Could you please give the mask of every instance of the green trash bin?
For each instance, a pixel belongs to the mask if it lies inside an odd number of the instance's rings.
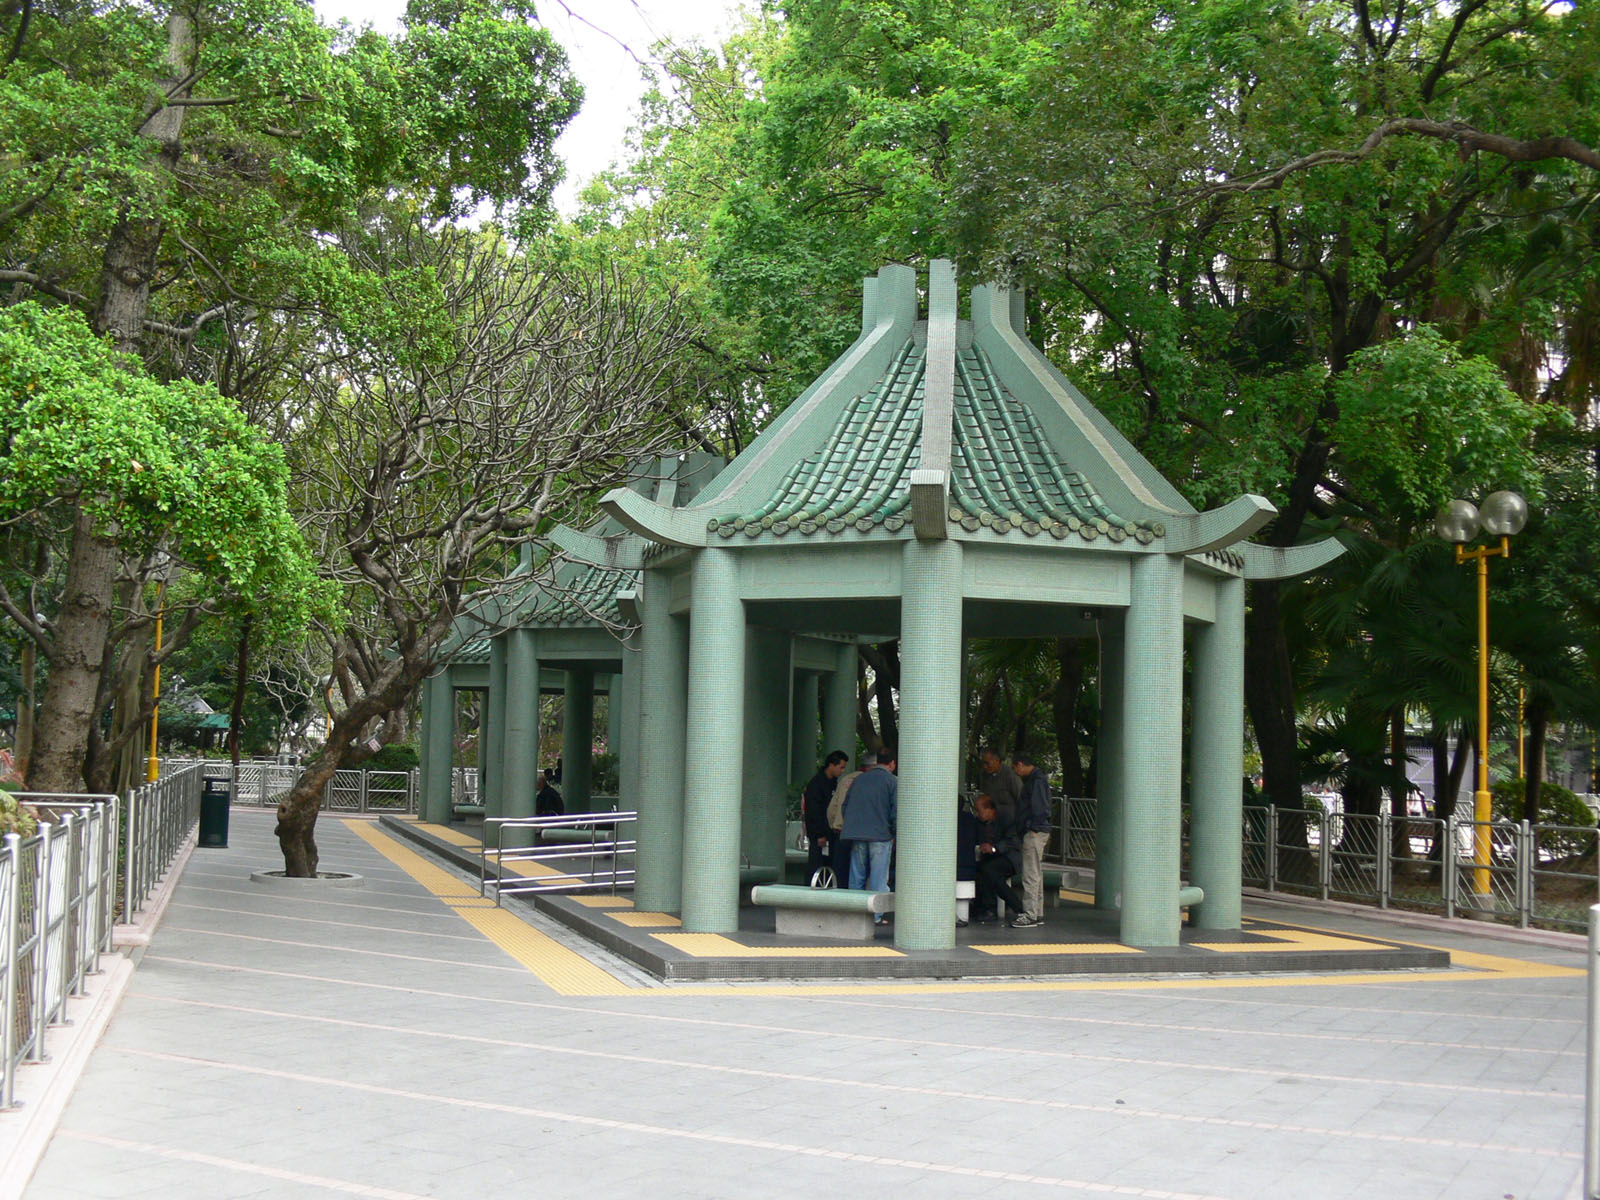
[[[230,785],[228,779],[208,778],[204,780],[201,800],[198,845],[202,847],[226,848],[228,844]]]

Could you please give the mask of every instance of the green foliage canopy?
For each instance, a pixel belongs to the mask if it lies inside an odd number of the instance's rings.
[[[247,423],[238,407],[210,386],[183,379],[165,385],[148,377],[137,363],[94,335],[80,313],[26,302],[0,310],[0,523],[15,525],[44,519],[55,510],[73,508],[86,512],[136,558],[161,550],[190,568],[209,587],[212,598],[254,608],[265,622],[288,630],[300,628],[325,595],[288,504],[284,453]]]

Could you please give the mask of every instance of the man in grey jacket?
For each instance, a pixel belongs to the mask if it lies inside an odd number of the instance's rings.
[[[1021,877],[1023,896],[1028,908],[1011,922],[1012,928],[1030,928],[1043,923],[1043,884],[1042,861],[1051,826],[1051,801],[1048,777],[1034,765],[1031,755],[1019,753],[1013,756],[1014,769],[1022,784],[1022,796],[1019,804],[1017,826],[1022,830]]]
[[[897,799],[896,756],[893,748],[885,747],[878,752],[875,764],[864,771],[852,784],[844,805],[844,824],[840,838],[851,845],[849,884],[851,888],[881,892],[888,891],[888,874],[897,821]],[[881,924],[884,918],[880,916],[874,919]]]
[[[1004,760],[993,745],[984,745],[978,754],[981,771],[980,791],[993,798],[1002,834],[1010,835],[1016,825],[1018,804],[1022,793],[1022,785],[1018,776]],[[1016,830],[1016,835],[1020,843],[1021,831]]]

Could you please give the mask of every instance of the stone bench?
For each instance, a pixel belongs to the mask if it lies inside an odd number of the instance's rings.
[[[894,894],[890,892],[875,892],[844,889],[816,889],[793,885],[765,885],[753,887],[750,892],[751,903],[776,908],[776,929],[780,935],[870,940],[874,937],[874,917],[894,911]]]

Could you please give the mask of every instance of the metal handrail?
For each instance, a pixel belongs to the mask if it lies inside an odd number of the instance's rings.
[[[125,800],[112,794],[15,793],[41,817],[38,832],[27,837],[8,833],[0,850],[0,1069],[0,1108],[15,1105],[16,1070],[25,1061],[43,1061],[47,1029],[65,1020],[67,999],[84,994],[88,976],[99,971],[101,956],[112,949],[119,898],[125,918],[137,911],[173,862],[198,821],[199,769],[188,767],[130,793]]]
[[[621,858],[636,854],[637,841],[616,836],[621,825],[637,821],[637,811],[613,811],[542,817],[485,819],[480,850],[480,896],[486,896],[492,882],[497,906],[502,895],[609,888],[614,895],[619,886],[631,885],[635,877],[635,867],[620,865]],[[512,862],[558,860],[587,857],[590,866],[584,874],[563,873],[552,878],[519,877],[508,883],[503,864]],[[590,829],[591,841],[574,846],[544,847],[537,844],[539,832],[557,829]],[[523,846],[505,846],[506,830],[529,830],[535,844]],[[596,878],[601,874],[598,859],[603,856],[609,859],[610,869],[605,878]],[[613,835],[606,840],[597,836],[603,828]]]

